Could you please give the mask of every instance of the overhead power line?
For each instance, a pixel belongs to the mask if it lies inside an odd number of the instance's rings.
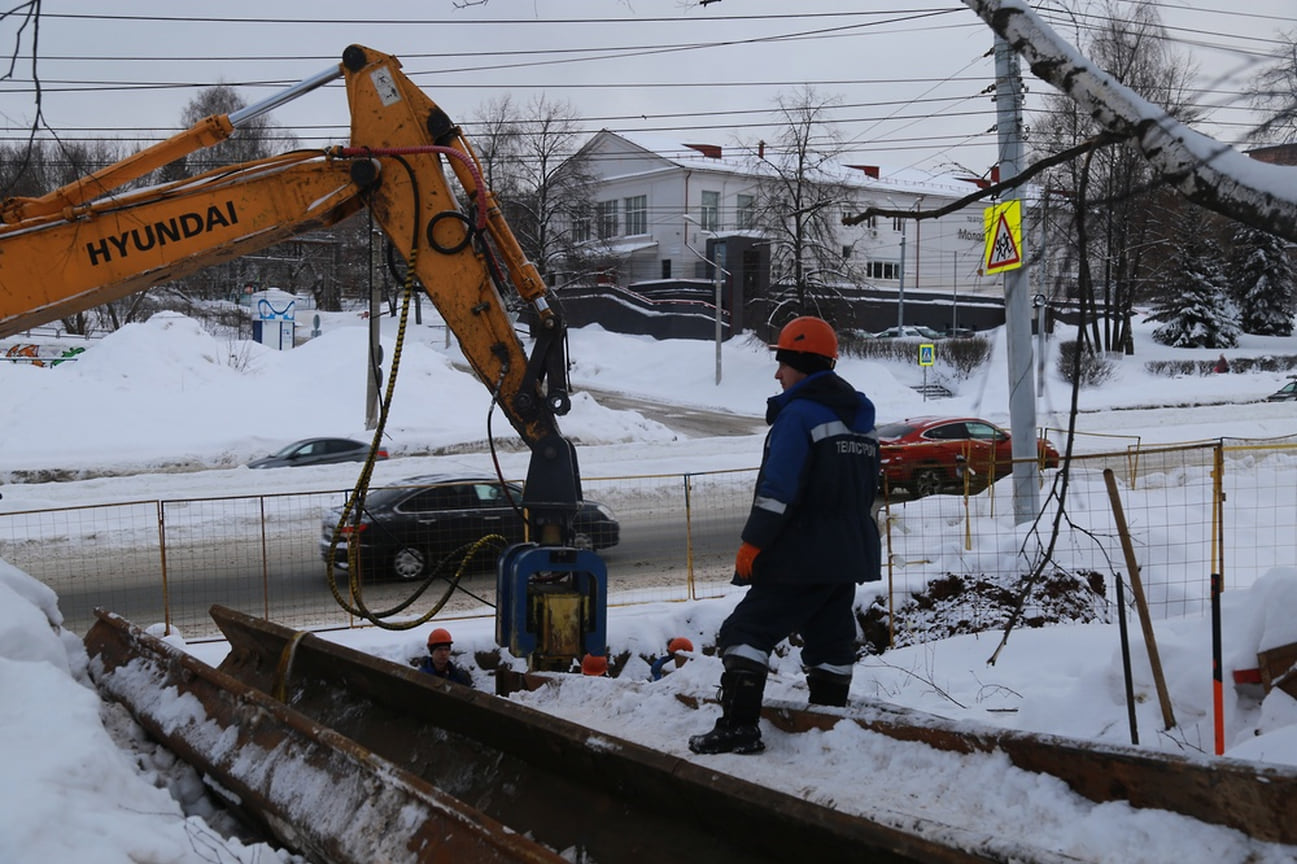
[[[603,26],[651,23],[678,24],[694,32],[704,23],[766,22],[795,25],[791,30],[736,39],[693,41],[632,42],[624,45],[555,45],[542,49],[401,54],[407,65],[421,60],[469,60],[473,65],[458,69],[406,70],[411,77],[435,81],[437,91],[498,90],[502,85],[479,82],[451,83],[448,79],[461,74],[507,73],[580,63],[620,61],[633,56],[657,56],[686,52],[705,52],[739,45],[795,43],[799,41],[881,36],[896,39],[899,27],[911,35],[919,29],[985,29],[978,21],[936,26],[932,23],[968,13],[966,8],[954,2],[950,7],[751,15],[683,15],[627,19],[611,16],[586,16],[558,20],[457,18],[426,19],[384,18],[311,18],[311,25],[339,25],[357,29],[372,25],[399,26],[477,27],[503,24],[518,28]],[[971,91],[955,95],[927,95],[876,101],[855,100],[830,117],[829,126],[847,129],[853,124],[871,124],[896,136],[895,125],[904,123],[913,128],[936,118],[968,118],[975,131],[953,136],[900,138],[866,133],[852,147],[884,146],[894,150],[893,142],[920,141],[970,142],[982,139],[994,113],[989,99],[979,108],[981,94]],[[697,134],[731,131],[737,134],[771,126],[769,104],[758,107],[728,106],[719,110],[583,117],[583,124],[636,125],[640,131],[674,131]],[[1173,44],[1230,52],[1256,61],[1284,43],[1282,39],[1231,34],[1236,26],[1222,26],[1220,30],[1164,25],[1158,36]],[[249,16],[90,14],[42,12],[42,18],[98,24],[122,21],[135,25],[228,23],[252,25],[304,25],[303,18]],[[200,90],[214,85],[210,80],[172,81],[144,75],[115,82],[64,77],[40,81],[43,94],[82,92],[138,92],[154,90]],[[335,60],[307,55],[136,57],[42,54],[42,61],[114,63],[157,63],[227,62],[240,65]],[[805,83],[828,88],[956,86],[986,82],[992,76],[966,75],[876,79],[837,78]],[[599,92],[614,88],[646,91],[696,87],[696,83],[591,81],[545,84],[532,77],[509,85],[511,89],[554,92]],[[1089,35],[1113,23],[1108,17],[1080,11],[1065,18],[1045,4],[1039,11],[1064,33],[1074,26]],[[805,82],[769,80],[707,81],[707,88],[732,92],[782,89]],[[1223,100],[1218,104],[1197,106],[1214,112],[1244,110],[1250,94],[1245,91],[1212,89],[1209,96]],[[1222,18],[1222,24],[1250,20],[1274,21],[1277,29],[1291,20],[1234,9],[1195,9]],[[298,78],[250,79],[220,83],[243,88],[283,88]],[[1186,11],[1184,2],[1141,1],[1172,14]],[[847,110],[897,108],[889,117],[846,115]],[[12,87],[0,88],[0,95],[34,94],[11,78]],[[346,132],[342,125],[334,127],[295,127],[310,136],[319,130]],[[1248,123],[1230,124],[1212,117],[1213,126],[1248,128]]]

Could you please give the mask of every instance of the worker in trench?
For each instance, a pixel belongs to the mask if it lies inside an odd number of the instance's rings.
[[[471,677],[467,671],[453,662],[451,658],[453,640],[449,631],[444,628],[435,628],[429,635],[427,642],[428,655],[422,660],[419,671],[466,686],[472,686]]]

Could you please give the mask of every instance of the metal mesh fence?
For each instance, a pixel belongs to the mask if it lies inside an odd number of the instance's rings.
[[[1297,442],[1219,441],[1159,448],[1138,447],[1073,457],[1065,471],[1041,471],[1040,514],[1019,525],[1014,516],[1012,480],[1004,479],[972,495],[942,494],[885,504],[877,515],[884,538],[884,581],[862,587],[896,612],[891,622],[901,643],[907,627],[920,627],[919,610],[903,608],[903,601],[953,576],[1009,582],[1035,569],[1086,580],[1107,598],[1115,597],[1114,579],[1132,576],[1114,507],[1122,508],[1129,544],[1153,617],[1206,614],[1211,573],[1221,572],[1226,589],[1250,584],[1272,567],[1297,565]],[[144,626],[160,622],[195,640],[217,635],[206,611],[215,602],[297,627],[353,626],[365,623],[335,603],[326,575],[323,550],[347,491],[124,502],[96,506],[0,513],[0,556],[56,590],[68,627],[83,633],[99,605]],[[749,508],[756,468],[743,470],[583,479],[584,495],[608,506],[621,528],[617,544],[599,551],[608,568],[610,604],[710,598],[728,592],[734,553]],[[497,544],[483,550],[448,595],[439,615],[494,614]],[[421,582],[392,579],[390,557],[360,567],[360,597],[370,610],[387,611],[408,600]],[[446,561],[402,614],[416,617],[442,601],[458,559]],[[522,532],[503,518],[474,525],[475,534]],[[972,629],[987,612],[970,598],[966,611]],[[340,595],[350,597],[349,570],[334,571]],[[437,547],[452,548],[469,537],[437,535]],[[1037,612],[1030,597],[1022,613],[1029,619]],[[442,556],[429,554],[428,573]]]

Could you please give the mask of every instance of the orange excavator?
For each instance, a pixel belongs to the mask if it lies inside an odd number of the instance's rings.
[[[555,419],[570,409],[563,323],[535,266],[529,262],[485,184],[472,146],[446,113],[404,75],[397,58],[353,44],[338,64],[259,103],[227,115],[211,115],[185,131],[41,197],[0,201],[0,337],[8,336],[261,249],[291,237],[335,224],[366,207],[407,266],[407,288],[417,279],[458,340],[468,362],[532,453],[522,502],[531,541],[507,549],[499,564],[497,640],[537,668],[564,669],[575,657],[604,651],[606,570],[592,551],[572,548],[571,526],[582,495],[576,452]],[[219,143],[256,117],[340,77],[345,80],[351,120],[349,145],[293,152],[224,167],[162,185],[130,190],[129,184],[194,151]],[[538,325],[530,354],[516,333],[501,292],[515,294],[530,305]],[[351,601],[360,603],[353,574]]]
[[[103,609],[84,641],[99,692],[122,703],[151,735],[200,771],[207,787],[310,860],[332,864],[467,861],[555,864],[575,860],[645,862],[686,859],[755,864],[793,860],[918,862],[1061,861],[1067,857],[1042,844],[1038,849],[916,815],[881,821],[724,774],[724,767],[660,752],[410,668],[222,607],[211,609],[231,648],[219,668]],[[562,322],[483,184],[470,145],[440,109],[408,81],[394,58],[352,45],[340,65],[248,110],[204,120],[191,130],[41,198],[0,202],[0,337],[23,330],[327,225],[368,207],[457,336],[469,362],[533,452],[523,499],[535,541],[509,547],[498,564],[497,641],[534,668],[556,669],[575,656],[604,653],[604,572],[593,552],[570,548],[571,518],[581,494],[575,452],[556,424],[568,407]],[[972,757],[990,750],[1023,770],[1050,773],[1090,799],[1172,810],[1269,842],[1296,843],[1297,772],[1280,767],[1157,756],[1127,748],[973,728],[878,703],[857,717],[769,703],[764,719],[791,733],[845,724]],[[352,116],[351,145],[258,160],[142,191],[116,191],[188,152],[220,141],[253,116],[339,76],[345,77]],[[514,291],[534,307],[540,330],[529,357],[505,313],[500,291]],[[498,690],[619,683],[516,672],[501,662],[493,672]],[[445,169],[456,179],[467,208],[458,206]],[[675,697],[696,707],[706,698],[678,690]],[[621,682],[632,695],[649,682]]]

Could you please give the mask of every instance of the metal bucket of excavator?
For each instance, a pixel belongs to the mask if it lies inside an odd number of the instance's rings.
[[[288,847],[319,863],[342,864],[466,861],[560,864],[564,859],[347,738],[110,613],[96,610],[97,620],[84,639],[95,683],[104,694],[123,703],[149,734],[213,781],[213,788]]]
[[[932,714],[875,701],[854,702],[843,709],[799,705],[766,700],[760,715],[775,728],[790,734],[830,730],[844,721],[900,741],[921,743],[934,749],[964,754],[1002,752],[1016,768],[1059,778],[1080,795],[1097,803],[1123,802],[1135,807],[1171,811],[1208,823],[1221,824],[1261,840],[1292,845],[1297,842],[1297,825],[1290,817],[1297,809],[1297,769],[1288,766],[1164,753],[1123,746],[951,721]],[[497,671],[497,692],[502,694],[562,685],[563,676]],[[692,708],[713,701],[678,692],[676,699]]]
[[[904,831],[817,805],[527,708],[515,703],[218,606],[211,610],[232,648],[218,670],[104,612],[85,639],[94,677],[103,692],[126,703],[148,732],[226,789],[289,846],[323,862],[467,860],[480,861],[556,861],[552,849],[568,860],[631,862],[678,859],[751,864],[786,860],[955,862],[1005,860],[1004,851],[988,839],[913,820]],[[1291,844],[1297,841],[1289,815],[1297,805],[1297,769],[1224,759],[1196,759],[954,722],[872,701],[829,710],[767,703],[762,716],[777,728],[793,733],[850,722],[897,739],[963,753],[1002,751],[1017,768],[1052,774],[1094,801],[1124,801],[1230,826],[1256,839]],[[496,675],[499,691],[561,685],[567,676],[499,671]],[[1053,861],[1051,853],[1036,849],[1015,851],[1016,860]]]
[[[230,651],[220,670],[259,690],[282,693],[291,707],[383,756],[476,809],[574,859],[604,862],[653,862],[683,860],[753,864],[799,860],[823,862],[959,862],[1003,860],[999,855],[976,850],[984,838],[959,836],[960,844],[946,845],[926,838],[918,825],[906,831],[835,810],[716,771],[711,767],[592,730],[485,692],[466,687],[331,642],[318,635],[298,632],[218,606],[210,612],[230,642]],[[951,839],[950,826],[936,826],[932,835]]]

